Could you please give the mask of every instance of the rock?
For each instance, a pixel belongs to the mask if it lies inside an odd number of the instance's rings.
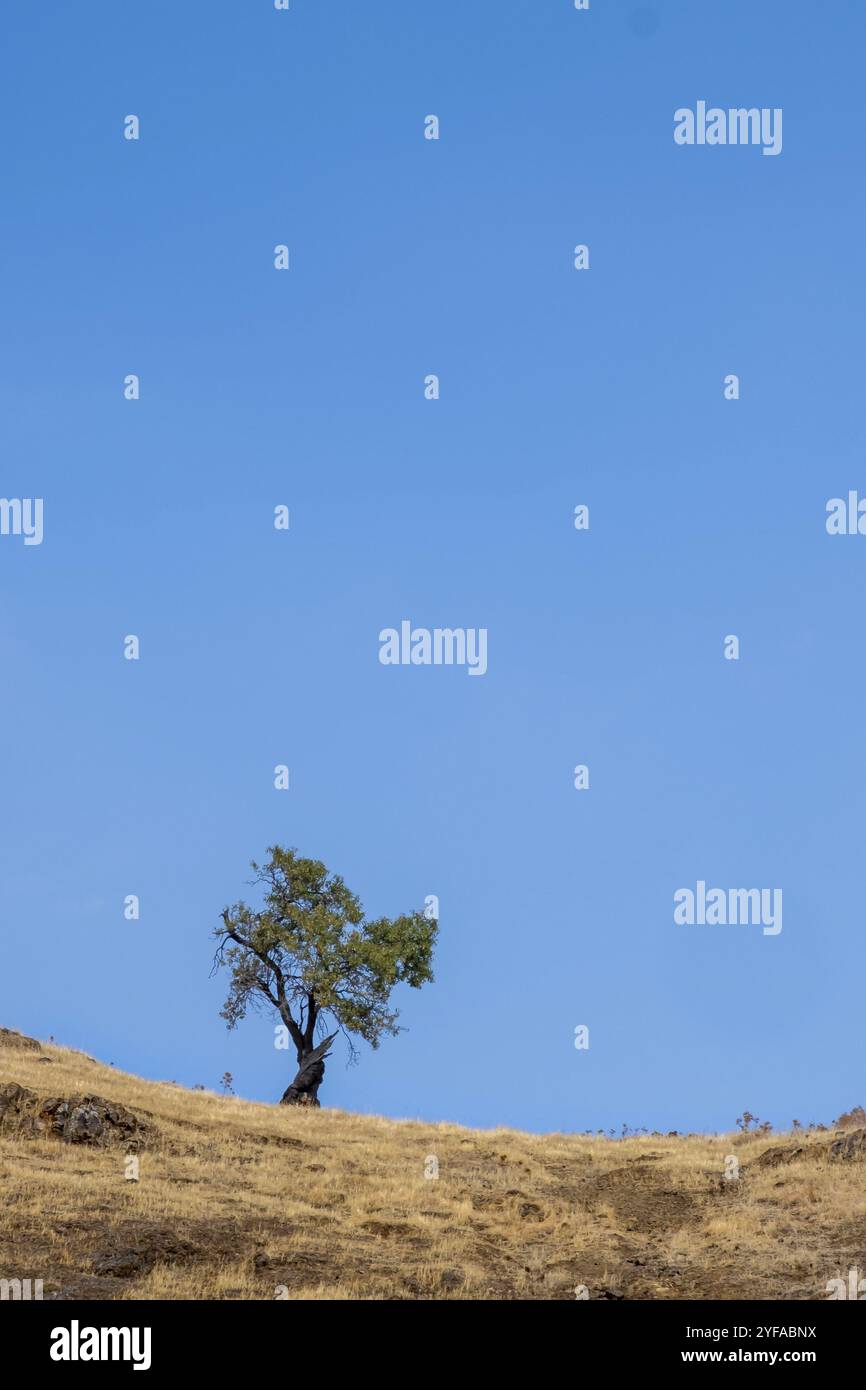
[[[768,1149],[749,1165],[758,1168],[771,1168],[792,1163],[808,1156],[813,1156],[820,1151],[817,1147],[808,1150],[806,1146],[799,1145],[795,1146],[781,1146]]]
[[[107,1285],[111,1282],[117,1290],[124,1287],[123,1281],[140,1279],[159,1266],[180,1266],[201,1263],[234,1263],[250,1254],[250,1239],[234,1219],[223,1221],[210,1219],[169,1224],[139,1218],[114,1225],[103,1224],[100,1230],[93,1233],[97,1243],[90,1249],[88,1257],[89,1278]],[[104,1298],[118,1296],[108,1293],[91,1295]]]
[[[101,1146],[114,1141],[121,1141],[130,1149],[139,1148],[149,1126],[125,1107],[94,1095],[64,1099],[49,1099],[42,1103],[38,1117],[67,1143],[86,1143]]]
[[[189,1241],[168,1232],[158,1239],[147,1239],[138,1245],[97,1254],[92,1257],[91,1266],[95,1274],[117,1278],[140,1277],[149,1274],[158,1263],[171,1265],[191,1260],[196,1256],[196,1246]]]
[[[536,1222],[541,1222],[545,1220],[545,1213],[543,1209],[539,1204],[530,1201],[526,1201],[519,1204],[518,1212],[519,1216],[522,1220],[528,1220]]]
[[[24,1050],[41,1051],[41,1044],[36,1040],[9,1029],[0,1028],[0,1045]]]
[[[0,1084],[0,1129],[15,1129],[28,1135],[55,1134],[68,1143],[83,1143],[102,1146],[115,1142],[124,1144],[128,1151],[140,1148],[150,1129],[149,1125],[123,1106],[93,1095],[41,1100],[35,1093],[15,1083]]]
[[[130,1249],[106,1254],[96,1254],[92,1259],[92,1268],[99,1275],[117,1278],[126,1278],[149,1274],[156,1263],[156,1258],[150,1255],[146,1250]]]
[[[28,1115],[31,1105],[37,1102],[37,1098],[34,1093],[15,1083],[0,1084],[0,1128],[7,1122],[11,1125],[24,1120]]]
[[[832,1160],[866,1160],[866,1128],[861,1128],[853,1131],[834,1141],[830,1145],[829,1152]]]

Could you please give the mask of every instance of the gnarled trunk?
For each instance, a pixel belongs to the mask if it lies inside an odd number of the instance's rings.
[[[298,1048],[298,1071],[295,1077],[281,1098],[281,1104],[294,1104],[319,1107],[318,1090],[324,1077],[325,1067],[325,1058],[329,1053],[330,1046],[337,1035],[336,1031],[316,1047],[311,1049],[305,1046]]]

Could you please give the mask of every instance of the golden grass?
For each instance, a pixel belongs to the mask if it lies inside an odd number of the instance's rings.
[[[826,1280],[854,1265],[866,1271],[866,1164],[829,1161],[827,1136],[718,1136],[606,1138],[466,1129],[455,1125],[401,1122],[337,1111],[267,1106],[136,1078],[59,1047],[44,1045],[41,1053],[0,1045],[0,1083],[14,1081],[44,1097],[95,1094],[123,1105],[151,1123],[137,1182],[126,1180],[124,1146],[96,1148],[0,1127],[0,1278],[42,1278],[46,1297],[178,1299],[574,1299],[581,1284],[592,1298],[826,1298]],[[805,1145],[804,1157],[775,1167],[754,1166],[755,1158],[779,1145]],[[739,1181],[725,1181],[725,1159],[733,1153],[742,1167]],[[433,1156],[439,1177],[425,1177]]]

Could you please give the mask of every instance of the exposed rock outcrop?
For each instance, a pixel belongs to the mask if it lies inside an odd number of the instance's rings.
[[[866,1128],[860,1128],[850,1132],[832,1142],[829,1150],[831,1158],[835,1160],[866,1160]]]
[[[41,1051],[41,1044],[36,1040],[6,1028],[0,1028],[0,1046],[10,1047],[33,1051]]]
[[[92,1144],[99,1147],[120,1142],[129,1150],[140,1148],[145,1141],[150,1127],[147,1123],[124,1106],[94,1095],[41,1099],[33,1092],[15,1083],[0,1084],[0,1129],[14,1129],[29,1135],[57,1135],[63,1142]]]
[[[753,1160],[751,1166],[758,1168],[772,1168],[780,1166],[785,1166],[803,1159],[815,1159],[821,1157],[826,1151],[823,1145],[797,1145],[793,1146],[781,1146],[770,1148]]]

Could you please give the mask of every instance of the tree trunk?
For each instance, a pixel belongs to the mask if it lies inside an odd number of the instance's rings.
[[[318,1089],[324,1077],[325,1067],[324,1061],[310,1062],[311,1053],[298,1053],[298,1071],[294,1079],[281,1098],[281,1104],[293,1104],[317,1107],[321,1104],[318,1099]]]
[[[336,1036],[335,1032],[327,1038],[315,1048],[301,1047],[297,1053],[299,1066],[296,1076],[281,1098],[281,1104],[293,1104],[319,1107],[318,1090],[324,1077],[325,1067],[325,1058],[329,1053],[330,1046]]]

